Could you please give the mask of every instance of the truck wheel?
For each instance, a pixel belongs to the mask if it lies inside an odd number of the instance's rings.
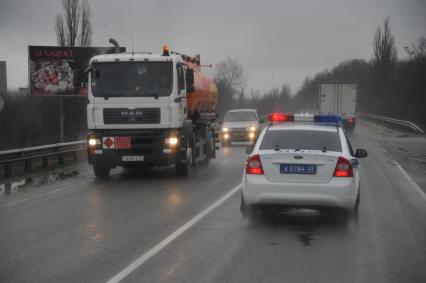
[[[188,176],[190,171],[190,169],[193,163],[193,155],[191,147],[187,146],[186,151],[186,159],[182,161],[178,161],[175,165],[175,167],[177,175],[182,176]]]
[[[97,178],[104,179],[108,178],[110,174],[110,168],[105,166],[99,165],[93,165],[93,167],[94,173]]]

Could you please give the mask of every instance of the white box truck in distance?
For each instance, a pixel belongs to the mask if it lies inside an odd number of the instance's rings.
[[[328,83],[324,84],[320,84],[319,93],[319,114],[337,114],[341,116],[343,125],[346,130],[351,133],[354,131],[356,120],[357,98],[357,84],[347,83]]]

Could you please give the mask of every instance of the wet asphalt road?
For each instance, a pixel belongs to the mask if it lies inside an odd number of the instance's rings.
[[[242,218],[239,211],[240,191],[236,193],[129,274],[122,282],[421,282],[426,282],[426,201],[407,179],[393,158],[401,159],[401,164],[422,188],[426,171],[421,175],[422,167],[415,165],[394,153],[390,141],[403,143],[397,133],[387,131],[362,122],[352,140],[355,148],[361,147],[368,150],[369,157],[362,160],[361,202],[359,220],[344,224],[336,222],[333,217],[307,212],[291,214],[263,213],[255,223]],[[132,171],[115,170],[109,181],[96,181],[87,165],[82,168],[84,172],[75,180],[55,184],[44,189],[0,199],[0,282],[106,282],[240,183],[244,157],[244,146],[234,146],[220,151],[218,158],[207,167],[196,167],[189,178],[176,178],[173,168]]]

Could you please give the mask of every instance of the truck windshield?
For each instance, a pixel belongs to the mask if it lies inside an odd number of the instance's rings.
[[[93,95],[97,97],[137,97],[152,96],[156,97],[163,96],[168,96],[172,93],[173,79],[173,67],[172,62],[108,62],[106,63],[97,63],[93,64],[93,68],[91,80],[91,87]]]
[[[257,117],[255,113],[253,112],[246,111],[243,111],[239,112],[230,112],[226,114],[224,118],[224,122],[228,122],[245,121],[257,121]]]

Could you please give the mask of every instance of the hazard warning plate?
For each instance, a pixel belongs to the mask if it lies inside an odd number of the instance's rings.
[[[106,149],[131,149],[131,138],[128,136],[120,136],[118,137],[103,137],[103,148]]]

